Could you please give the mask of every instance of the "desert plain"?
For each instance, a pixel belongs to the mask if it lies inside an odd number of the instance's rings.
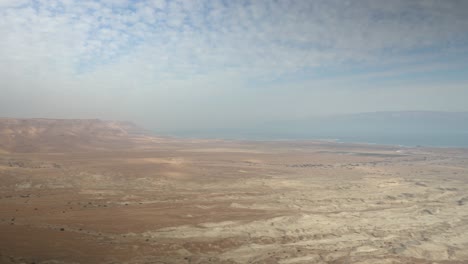
[[[186,139],[159,137],[137,132],[132,125],[95,120],[84,121],[0,119],[0,263],[191,263],[284,263],[468,263],[468,149],[389,146],[318,141],[243,141]]]

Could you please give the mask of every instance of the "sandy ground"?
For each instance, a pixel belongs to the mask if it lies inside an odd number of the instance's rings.
[[[151,147],[114,151],[92,151],[69,153],[38,153],[18,154],[0,153],[0,263],[299,263],[468,263],[468,150],[455,149],[405,148],[385,146],[308,142],[256,142],[194,141],[174,142],[166,144],[159,143]]]

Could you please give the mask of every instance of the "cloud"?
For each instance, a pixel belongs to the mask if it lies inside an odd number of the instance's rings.
[[[354,2],[332,1],[296,1],[292,4],[288,1],[257,1],[246,4],[235,1],[227,3],[219,1],[148,1],[44,1],[15,9],[2,10],[2,35],[8,37],[2,42],[18,53],[25,53],[17,47],[28,48],[22,41],[34,40],[29,45],[55,47],[48,50],[48,54],[66,53],[76,68],[83,65],[95,67],[136,51],[142,46],[160,59],[159,64],[165,61],[186,62],[181,68],[207,70],[222,67],[230,67],[249,72],[253,70],[285,73],[306,67],[312,67],[333,63],[372,61],[379,60],[382,54],[390,53],[394,56],[423,47],[444,49],[460,46],[466,42],[467,36],[468,21],[459,10],[466,4],[453,1],[437,1],[430,4],[426,1],[394,1],[391,6],[382,1],[360,1]],[[2,1],[3,5],[18,3],[18,1]],[[3,48],[5,57],[12,53]]]
[[[49,94],[72,101],[63,93],[80,94],[84,98],[97,94],[101,98],[106,97],[110,109],[117,109],[116,105],[126,98],[133,98],[135,106],[147,96],[157,98],[183,98],[185,94],[191,94],[192,99],[183,99],[189,105],[204,101],[206,105],[218,105],[205,101],[212,94],[228,95],[239,102],[246,91],[271,87],[295,87],[294,83],[302,83],[312,91],[366,85],[365,80],[373,80],[372,85],[383,85],[377,80],[418,72],[433,72],[446,66],[454,56],[462,61],[466,57],[468,40],[468,2],[452,0],[440,1],[376,1],[372,0],[352,1],[329,0],[309,1],[233,1],[211,0],[178,1],[150,0],[145,1],[111,0],[90,1],[56,0],[18,1],[0,0],[0,77],[7,85],[1,88],[19,96],[18,89],[32,90],[37,88],[40,94]],[[463,62],[456,62],[455,71],[466,66]],[[190,93],[191,89],[200,92],[205,98]],[[175,108],[160,102],[166,110]],[[232,94],[234,83],[238,91]],[[299,88],[290,93],[302,93]]]
[[[27,3],[29,1],[25,0],[0,0],[0,8],[11,7],[15,7],[23,5]]]

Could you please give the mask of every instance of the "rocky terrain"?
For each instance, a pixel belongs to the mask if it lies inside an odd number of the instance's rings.
[[[102,149],[107,149],[126,148],[135,146],[138,140],[144,140],[147,132],[132,123],[128,122],[105,121],[97,119],[88,120],[66,119],[45,119],[41,118],[33,119],[22,119],[0,118],[0,151],[5,152],[17,152],[21,153],[40,152],[63,152]]]
[[[59,121],[55,120],[24,120],[2,119],[0,123],[0,217],[0,263],[291,263],[468,263],[468,149],[421,148],[297,141],[285,142],[260,142],[155,138],[145,134],[126,124],[92,120]]]

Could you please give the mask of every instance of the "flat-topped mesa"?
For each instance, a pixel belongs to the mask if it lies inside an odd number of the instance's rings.
[[[136,138],[146,135],[145,131],[131,122],[105,121],[97,119],[50,119],[40,118],[26,119],[0,118],[0,150],[11,152],[51,152],[74,151],[81,151],[95,149],[108,149],[130,147],[134,145]]]

